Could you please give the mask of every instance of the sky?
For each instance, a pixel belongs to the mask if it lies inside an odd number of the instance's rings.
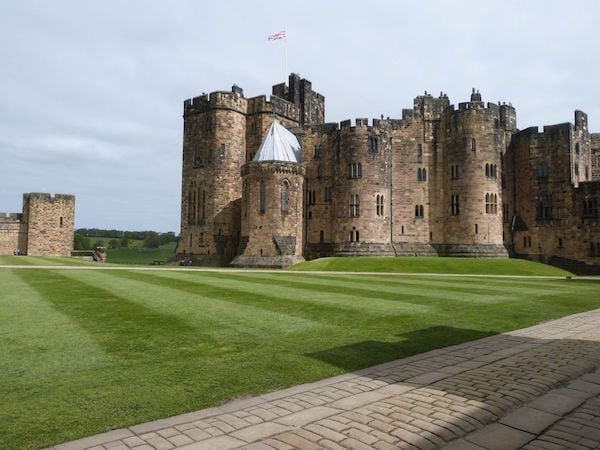
[[[436,96],[443,90],[454,104],[469,100],[472,88],[478,88],[485,102],[509,101],[516,107],[518,128],[572,122],[575,108],[588,113],[590,132],[600,132],[600,3],[595,0],[474,0],[406,1],[402,0],[286,1],[213,1],[19,0],[0,4],[0,211],[21,212],[23,192],[69,193],[76,196],[76,227],[180,232],[180,219],[183,101],[206,92],[229,90],[234,83],[243,88],[245,96],[270,95],[272,85],[286,81],[286,69],[312,81],[313,89],[325,96],[325,121],[334,122],[361,117],[401,117],[401,109],[412,108],[414,98],[426,91]],[[268,41],[268,36],[281,30],[287,31],[287,61],[284,40]]]

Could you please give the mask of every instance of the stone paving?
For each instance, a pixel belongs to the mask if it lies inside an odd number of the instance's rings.
[[[113,431],[56,446],[55,450],[91,449],[95,450],[244,449],[250,450],[295,449],[400,449],[423,450],[439,448],[454,449],[525,449],[530,450],[579,449],[600,449],[600,309],[540,324],[536,326],[437,350],[317,382],[230,403],[216,407]]]

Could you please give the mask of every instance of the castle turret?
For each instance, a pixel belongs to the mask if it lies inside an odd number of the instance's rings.
[[[444,229],[443,244],[438,245],[441,254],[506,256],[507,252],[503,245],[502,228],[502,196],[501,177],[504,130],[500,126],[500,108],[495,104],[483,104],[479,91],[473,90],[470,102],[459,103],[459,110],[448,108],[444,121],[445,134],[444,145],[444,196],[443,215]]]
[[[241,235],[238,253],[232,264],[238,266],[253,266],[284,267],[303,260],[303,187],[305,171],[301,164],[300,144],[295,136],[274,120],[253,160],[241,167],[242,185],[242,202]]]

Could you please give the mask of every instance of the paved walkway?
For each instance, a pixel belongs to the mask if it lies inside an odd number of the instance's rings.
[[[600,449],[600,309],[520,330],[422,354],[336,377],[212,408],[118,430],[56,446],[56,450],[85,449],[138,450],[163,449],[210,450],[242,448],[247,450],[304,449],[475,449]]]

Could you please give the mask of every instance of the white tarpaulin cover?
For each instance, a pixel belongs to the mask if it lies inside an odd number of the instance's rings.
[[[268,130],[266,135],[260,147],[253,160],[254,161],[279,161],[301,163],[301,147],[295,135],[289,131],[274,119],[272,124]]]

